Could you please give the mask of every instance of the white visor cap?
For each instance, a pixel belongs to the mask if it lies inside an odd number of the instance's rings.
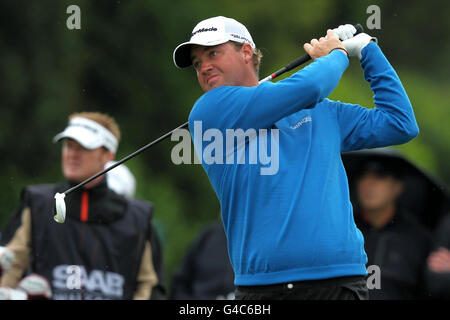
[[[233,41],[243,43],[245,42],[250,44],[254,50],[256,48],[250,33],[244,25],[234,19],[220,16],[204,20],[197,24],[194,28],[191,35],[190,41],[181,44],[177,46],[173,53],[173,58],[175,65],[179,68],[185,68],[192,65],[191,56],[191,45],[213,46],[221,44],[229,41]]]
[[[74,140],[81,144],[85,149],[95,149],[100,147],[104,147],[114,153],[116,153],[118,146],[118,141],[114,135],[107,129],[95,121],[81,117],[76,117],[69,121],[69,124],[64,131],[56,135],[53,139],[55,143],[65,138],[69,138]]]

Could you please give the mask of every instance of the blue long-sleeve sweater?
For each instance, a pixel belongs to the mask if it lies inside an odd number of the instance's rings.
[[[220,201],[223,222],[227,236],[229,254],[235,273],[235,285],[259,285],[354,275],[365,275],[367,258],[364,249],[363,237],[354,222],[346,173],[340,157],[340,152],[406,143],[418,134],[418,128],[410,102],[397,75],[376,43],[370,43],[363,49],[361,62],[365,77],[374,93],[375,108],[369,109],[356,105],[333,101],[326,98],[337,85],[349,62],[345,54],[337,50],[316,60],[308,66],[289,77],[276,83],[265,82],[255,87],[241,87],[225,86],[216,88],[204,94],[195,104],[189,117],[189,126],[199,159],[204,154],[204,150],[213,139],[194,132],[194,121],[201,121],[202,130],[214,129],[225,137],[228,129],[257,130],[256,140],[262,138],[259,129],[268,129],[267,139],[268,153],[279,153],[278,168],[274,174],[261,174],[261,168],[268,167],[267,163],[249,163],[249,154],[257,150],[248,147],[252,138],[244,145],[247,159],[244,164],[226,163],[227,151],[220,155],[223,161],[204,161],[202,164]]]

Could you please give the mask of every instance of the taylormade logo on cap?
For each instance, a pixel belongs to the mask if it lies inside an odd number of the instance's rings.
[[[208,28],[202,28],[192,33],[191,36],[193,36],[198,33],[203,32],[212,31],[216,31],[219,29],[212,27]]]
[[[250,34],[246,27],[239,22],[233,19],[221,16],[218,16],[204,20],[197,24],[192,31],[190,40],[179,45],[173,52],[173,59],[176,66],[180,68],[184,68],[192,65],[191,56],[191,49],[192,45],[213,46],[222,44],[229,41],[244,43],[249,43],[254,50],[256,47]]]

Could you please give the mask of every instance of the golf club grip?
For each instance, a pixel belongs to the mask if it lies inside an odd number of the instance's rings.
[[[354,25],[354,26],[356,30],[355,36],[356,35],[364,32],[364,29],[362,25],[358,23],[359,24]]]
[[[272,75],[272,79],[273,79],[278,76],[299,66],[305,63],[311,59],[311,57],[307,54],[305,54],[305,55],[293,61],[284,67],[273,74]],[[358,23],[359,24],[354,25],[356,31],[355,35],[364,32],[362,25]]]

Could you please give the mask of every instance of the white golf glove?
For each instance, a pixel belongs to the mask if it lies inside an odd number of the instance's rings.
[[[349,24],[344,24],[346,25],[340,25],[339,27],[332,30],[336,36],[336,37],[342,41],[352,38],[357,31],[355,27],[353,25]]]
[[[360,61],[362,57],[361,52],[364,47],[372,41],[378,42],[377,41],[377,39],[365,33],[361,33],[357,35],[342,42],[350,57],[358,57]]]
[[[28,300],[41,299],[48,299],[48,300],[52,298],[52,294],[49,282],[43,277],[36,274],[31,274],[22,279],[19,283],[17,289],[24,291],[27,295]]]
[[[1,246],[0,247],[0,276],[1,278],[2,274],[6,273],[11,266],[15,257],[15,254],[9,249],[5,247]]]

